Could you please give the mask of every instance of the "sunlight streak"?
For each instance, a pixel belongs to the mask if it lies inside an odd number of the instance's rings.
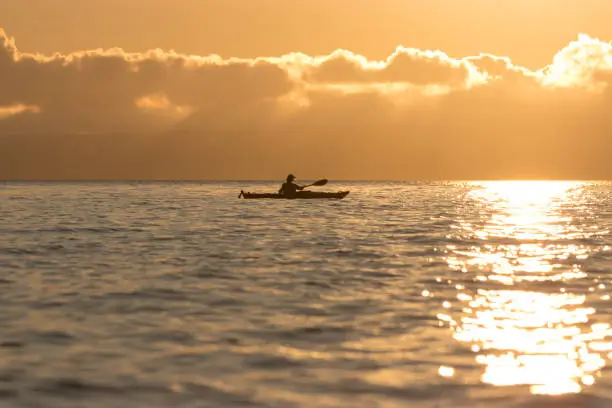
[[[595,309],[587,305],[587,297],[588,275],[583,269],[583,262],[591,256],[595,249],[580,242],[605,232],[580,223],[564,213],[563,207],[581,205],[584,183],[570,182],[513,182],[474,183],[468,197],[472,204],[491,216],[459,221],[456,229],[459,239],[479,242],[470,246],[448,245],[446,261],[451,269],[460,273],[473,275],[474,287],[458,291],[457,298],[462,304],[461,315],[441,314],[437,317],[448,324],[456,340],[470,344],[478,363],[485,367],[480,381],[497,386],[528,385],[533,394],[555,395],[580,392],[584,388],[594,384],[599,373],[606,366],[606,353],[612,350],[612,331],[609,324],[591,324]]]

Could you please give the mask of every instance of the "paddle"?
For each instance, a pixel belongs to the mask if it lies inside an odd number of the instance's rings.
[[[316,182],[309,185],[304,186],[304,188],[314,186],[323,186],[327,184],[328,182],[328,180],[326,179],[322,179],[317,181]]]

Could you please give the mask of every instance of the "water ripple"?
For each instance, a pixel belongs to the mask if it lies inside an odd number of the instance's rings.
[[[164,407],[418,407],[603,407],[612,404],[609,326],[611,274],[609,229],[612,225],[612,215],[606,200],[612,190],[607,183],[517,185],[505,183],[338,183],[334,188],[354,191],[343,201],[236,200],[239,189],[275,190],[272,183],[175,183],[5,183],[0,191],[0,297],[0,406]]]

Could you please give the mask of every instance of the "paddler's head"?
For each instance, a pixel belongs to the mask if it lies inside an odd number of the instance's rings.
[[[287,182],[292,182],[296,178],[293,174],[289,174],[287,177]]]

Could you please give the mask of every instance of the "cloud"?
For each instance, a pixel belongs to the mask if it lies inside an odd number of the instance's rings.
[[[320,58],[309,68],[309,80],[326,83],[406,83],[414,85],[441,85],[456,86],[467,85],[470,80],[477,81],[482,79],[475,66],[466,61],[451,58],[439,51],[424,51],[410,48],[398,47],[395,52],[384,61],[370,61],[364,57],[345,50],[339,50],[326,57]]]
[[[490,55],[452,57],[442,52],[399,47],[387,58],[376,62],[343,49],[320,57],[298,53],[249,59],[186,55],[160,49],[130,54],[120,49],[82,51],[70,54],[39,55],[20,51],[14,40],[0,32],[0,178],[277,178],[290,171],[305,177],[407,179],[416,178],[457,179],[510,178],[612,178],[612,168],[606,165],[612,146],[612,125],[607,117],[612,104],[612,45],[584,34],[558,52],[549,65],[536,71],[514,64],[509,57]]]
[[[36,106],[28,106],[21,104],[16,105],[8,106],[0,106],[0,119],[4,119],[13,116],[21,114],[26,112],[39,113],[40,109]]]
[[[153,50],[141,54],[127,53],[120,49],[83,51],[67,55],[58,54],[47,56],[19,52],[14,41],[4,35],[0,52],[0,106],[26,105],[38,107],[40,115],[25,127],[24,131],[39,131],[51,129],[58,131],[85,131],[100,132],[134,130],[148,130],[169,124],[181,115],[167,115],[168,109],[152,109],[152,104],[143,102],[152,98],[163,98],[166,102],[166,107],[181,107],[182,111],[204,109],[221,104],[225,106],[254,103],[270,98],[276,98],[289,90],[291,85],[286,72],[277,66],[264,60],[222,59],[216,56],[200,57]]]
[[[581,34],[576,41],[572,42],[566,47],[555,55],[553,63],[546,68],[544,82],[549,85],[554,86],[564,86],[569,87],[574,86],[601,90],[605,89],[609,86],[610,82],[604,79],[612,70],[612,45],[594,38]],[[599,78],[603,80],[596,80]]]

